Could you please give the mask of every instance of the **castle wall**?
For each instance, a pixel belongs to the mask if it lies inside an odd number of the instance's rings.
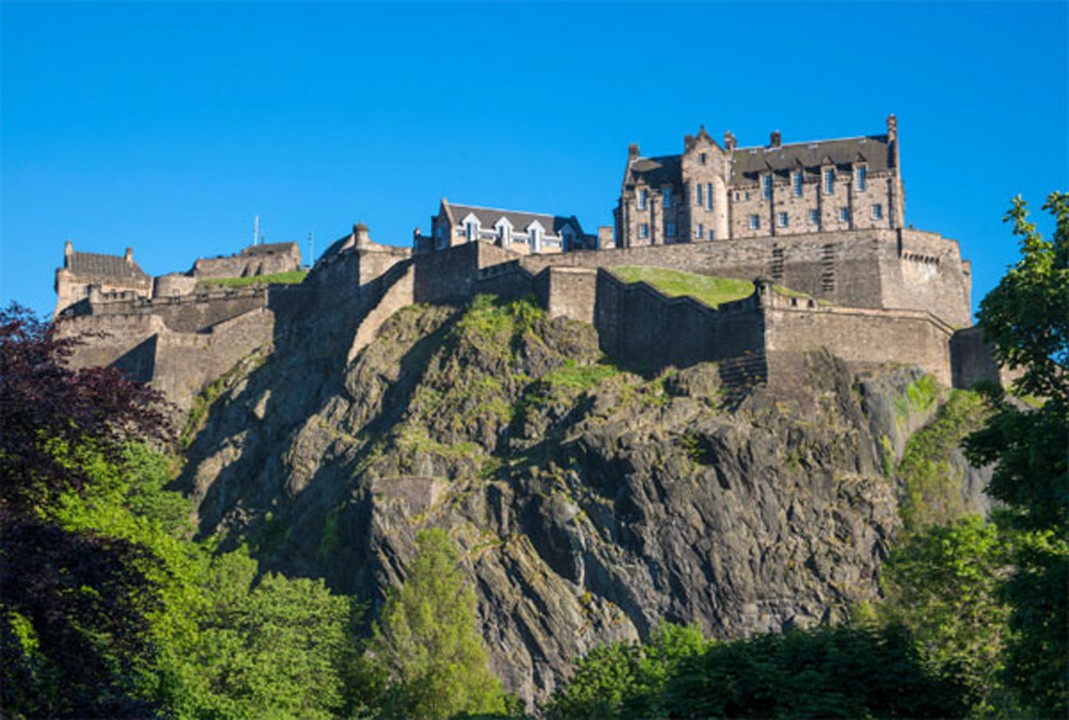
[[[199,279],[230,278],[266,275],[299,270],[301,264],[300,255],[296,243],[280,244],[268,247],[278,247],[278,252],[256,251],[264,246],[252,246],[243,250],[240,254],[231,256],[199,259],[194,263],[192,274]]]
[[[926,312],[912,311],[888,311],[854,308],[822,307],[804,298],[788,298],[772,293],[765,310],[766,347],[769,352],[782,351],[801,352],[826,348],[834,355],[848,362],[863,365],[885,363],[920,366],[944,385],[952,385],[950,349],[951,328]]]
[[[134,297],[129,293],[109,295],[91,292],[88,308],[91,316],[134,315],[150,315],[160,318],[166,327],[176,332],[197,332],[266,304],[267,289],[262,287],[216,290],[208,293],[153,299]]]
[[[715,310],[688,297],[668,297],[645,283],[624,283],[610,273],[602,271],[597,274],[597,297],[594,313],[594,320],[602,349],[612,356],[644,369],[656,369],[672,365],[681,367],[704,361],[711,361],[762,353],[764,349],[763,321],[755,298],[723,305],[721,310]]]
[[[897,255],[881,258],[880,281],[886,307],[899,307],[931,310],[957,329],[971,326],[971,272],[969,264],[961,259],[958,243],[947,240],[936,234],[913,230],[901,230]]]
[[[588,323],[594,324],[597,295],[597,270],[582,268],[558,268],[550,267],[535,278],[535,290],[539,300],[546,309],[551,318],[566,317]]]
[[[970,389],[979,382],[983,381],[1000,383],[1004,388],[1009,388],[1021,371],[1011,371],[1000,367],[994,358],[990,347],[983,340],[982,331],[978,326],[955,331],[951,338],[951,352],[954,387]]]

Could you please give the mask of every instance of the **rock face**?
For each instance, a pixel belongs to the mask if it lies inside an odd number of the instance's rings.
[[[399,583],[421,527],[446,527],[463,552],[465,567],[478,593],[480,618],[493,667],[511,691],[534,700],[554,690],[573,661],[604,642],[643,636],[660,621],[700,622],[707,632],[725,638],[840,619],[854,602],[876,596],[876,572],[900,523],[894,466],[910,434],[931,419],[938,405],[903,402],[920,371],[894,368],[859,381],[836,359],[820,353],[778,359],[793,364],[790,386],[724,387],[717,366],[705,363],[647,378],[602,359],[593,327],[565,319],[550,320],[533,304],[477,298],[471,308],[410,307],[394,314],[352,362],[346,361],[351,335],[321,331],[345,326],[344,318],[319,317],[286,327],[266,361],[234,374],[189,449],[189,463],[180,481],[198,502],[202,532],[250,542],[266,568],[325,578],[334,589],[368,600],[374,615],[388,586]],[[964,471],[966,489],[984,485],[971,471]],[[981,502],[974,491],[966,504]]]

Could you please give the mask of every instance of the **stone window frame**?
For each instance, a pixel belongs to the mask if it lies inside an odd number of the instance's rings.
[[[672,188],[669,184],[662,187],[661,195],[662,193],[662,207],[667,209],[672,207]]]
[[[695,234],[696,239],[704,239],[704,223],[698,223],[697,228]]]
[[[713,184],[710,182],[706,184],[706,209],[711,211],[713,208]]]
[[[648,203],[648,190],[645,188],[639,188],[637,191],[637,209],[643,211],[647,209]]]
[[[749,217],[749,230],[758,230],[761,228],[760,221],[760,215],[756,214],[751,214]]]
[[[699,164],[702,165],[706,165],[707,163],[707,153],[703,152],[699,154]]]
[[[704,206],[703,195],[703,184],[699,182],[696,185],[695,202],[696,206],[700,208]]]
[[[838,216],[840,222],[850,222],[850,208],[845,206],[839,208]]]
[[[867,188],[867,166],[865,163],[861,163],[854,166],[854,187],[857,192],[865,192]]]
[[[883,210],[882,203],[876,203],[871,206],[871,219],[876,220],[883,220]]]
[[[804,172],[800,168],[792,171],[791,181],[792,183],[792,197],[802,197],[803,193],[804,179]]]
[[[826,167],[822,169],[822,175],[823,181],[822,186],[824,195],[833,195],[836,178],[836,175],[834,167]]]
[[[808,224],[813,225],[820,226],[820,213],[819,209],[815,208],[809,208],[807,216],[807,220]]]
[[[788,213],[784,211],[777,212],[777,227],[782,228],[787,228],[789,225],[789,220]]]
[[[649,223],[640,223],[638,227],[638,237],[641,239],[649,239]]]
[[[763,200],[772,200],[773,188],[773,179],[771,171],[761,174],[761,187]]]

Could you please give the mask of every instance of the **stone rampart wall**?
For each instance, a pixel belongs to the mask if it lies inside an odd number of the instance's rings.
[[[625,283],[608,272],[602,270],[597,273],[597,298],[594,311],[594,318],[602,349],[614,357],[644,369],[655,369],[672,365],[681,367],[704,361],[712,361],[764,352],[763,320],[755,297],[723,305],[721,310],[715,310],[689,297],[668,297],[646,283]]]
[[[300,270],[300,259],[299,254],[284,252],[277,253],[247,254],[213,258],[199,259],[194,263],[192,274],[199,279],[232,278],[272,274]]]
[[[919,311],[889,311],[855,308],[823,307],[802,299],[775,296],[765,308],[765,341],[768,352],[783,351],[802,352],[824,348],[845,361],[856,364],[894,363],[919,366],[949,387],[952,382],[950,347],[951,327],[928,313]]]
[[[267,289],[262,287],[216,290],[208,293],[153,299],[132,297],[129,293],[111,294],[91,293],[88,309],[91,316],[152,316],[160,318],[166,327],[177,332],[197,332],[205,330],[211,326],[266,304]]]
[[[900,235],[897,255],[892,259],[881,259],[880,282],[885,300],[885,307],[899,307],[930,310],[955,327],[961,328],[971,325],[971,270],[968,263],[961,260],[958,243],[944,239],[938,235],[919,231],[905,230]]]
[[[597,270],[585,268],[567,268],[549,267],[535,279],[536,294],[551,318],[566,317],[592,324],[594,323],[597,298]]]

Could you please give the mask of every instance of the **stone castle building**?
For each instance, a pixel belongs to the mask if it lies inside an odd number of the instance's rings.
[[[481,292],[507,297],[535,296],[552,317],[563,316],[594,324],[605,353],[644,369],[717,361],[727,376],[770,377],[784,355],[823,348],[858,369],[887,362],[920,366],[946,385],[969,387],[979,379],[1001,379],[971,320],[971,267],[954,240],[905,226],[896,126],[892,115],[885,135],[782,146],[777,132],[766,148],[737,148],[729,133],[722,149],[704,130],[686,140],[683,155],[644,158],[632,147],[616,212],[616,237],[603,228],[588,236],[574,217],[441,203],[427,236],[416,230],[412,249],[375,243],[362,222],[327,248],[300,284],[227,288],[202,281],[214,278],[268,275],[301,267],[296,243],[252,246],[231,257],[198,260],[190,271],[150,278],[131,259],[74,252],[69,243],[56,281],[58,314],[68,334],[95,334],[71,359],[75,364],[113,364],[165,391],[180,407],[251,352],[297,331],[305,342],[330,337],[341,362],[350,362],[372,341],[382,324],[398,309],[416,303],[462,304]],[[754,280],[753,296],[713,308],[689,297],[670,297],[651,284],[625,282],[615,267],[648,266]],[[312,324],[315,332],[293,329]]]
[[[423,236],[420,230],[415,231],[413,244],[417,253],[436,250],[476,241],[489,241],[520,254],[557,253],[596,247],[596,238],[585,235],[577,218],[533,212],[505,210],[467,205],[454,205],[442,198],[438,213],[431,217],[431,233],[429,237]]]
[[[702,127],[696,136],[685,136],[683,154],[644,158],[635,143],[631,145],[614,218],[617,245],[626,247],[808,234],[864,229],[896,229],[904,226],[904,196],[899,164],[897,122],[894,115],[888,116],[886,134],[783,145],[780,131],[772,132],[768,146],[738,148],[733,134],[726,133],[722,147]]]

